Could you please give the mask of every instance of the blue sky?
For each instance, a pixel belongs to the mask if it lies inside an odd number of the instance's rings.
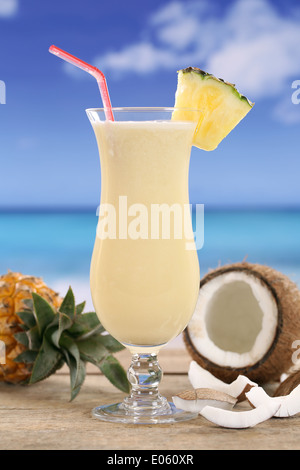
[[[6,83],[6,104],[0,104],[0,207],[65,206],[95,207],[99,204],[100,184],[100,169],[96,143],[84,109],[102,105],[95,79],[48,53],[48,47],[54,44],[101,68],[106,75],[113,106],[173,106],[178,69],[188,66],[196,66],[236,84],[239,90],[255,102],[254,108],[214,152],[192,151],[190,178],[190,201],[208,206],[259,206],[300,206],[300,169],[299,146],[300,106],[292,103],[292,83],[300,78],[300,6],[298,1],[244,0],[219,1],[207,0],[146,0],[142,1],[56,0],[0,0],[0,79]]]

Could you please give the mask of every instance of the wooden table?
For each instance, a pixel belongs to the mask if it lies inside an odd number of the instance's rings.
[[[112,450],[183,450],[260,449],[280,449],[291,450],[300,448],[300,415],[291,418],[281,419],[274,418],[249,429],[239,430],[221,428],[209,422],[200,416],[193,420],[171,425],[152,425],[142,426],[107,423],[91,418],[91,409],[98,405],[120,401],[124,395],[116,389],[95,369],[89,367],[87,376],[79,396],[70,404],[69,399],[69,380],[67,369],[63,369],[53,376],[38,384],[29,387],[0,384],[0,449],[5,450],[25,449],[74,450],[78,449],[89,450],[105,449]],[[160,352],[160,361],[165,373],[161,386],[161,392],[170,399],[172,395],[190,387],[187,375],[190,358],[184,349],[172,350],[166,349]],[[118,354],[121,361],[127,369],[130,360],[127,350]],[[245,401],[240,407],[248,408]]]

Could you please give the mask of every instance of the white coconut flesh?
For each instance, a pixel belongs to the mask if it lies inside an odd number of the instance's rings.
[[[236,380],[228,384],[217,378],[211,373],[203,368],[198,364],[194,361],[191,361],[189,368],[188,375],[190,381],[192,385],[195,389],[200,388],[210,388],[227,394],[235,398],[243,397],[245,391],[247,391],[252,387],[257,387],[257,384],[246,377],[242,375],[239,375]]]
[[[238,271],[231,271],[215,277],[201,287],[195,311],[188,325],[188,332],[194,348],[203,356],[212,362],[224,367],[239,368],[257,363],[265,354],[271,346],[275,338],[278,319],[278,312],[276,302],[270,290],[255,276]]]
[[[253,407],[266,406],[273,403],[278,405],[279,407],[278,411],[276,412],[275,417],[282,418],[293,416],[300,413],[300,385],[298,385],[289,395],[276,397],[270,397],[265,391],[262,387],[257,387],[255,390],[253,389],[246,393],[246,396],[249,402]]]
[[[231,411],[213,407],[209,406],[204,407],[201,411],[200,414],[208,420],[222,427],[231,428],[235,428],[239,429],[252,427],[260,423],[269,419],[274,416],[279,409],[280,405],[274,402],[270,403],[260,405],[254,409],[247,411]]]

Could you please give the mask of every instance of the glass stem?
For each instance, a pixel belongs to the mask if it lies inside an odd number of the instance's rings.
[[[170,407],[166,399],[159,394],[158,387],[162,377],[162,370],[158,362],[157,355],[153,353],[147,354],[137,354],[132,355],[132,361],[127,374],[128,379],[131,386],[131,393],[129,397],[125,398],[123,405],[127,412],[137,412],[154,414],[163,410],[167,413],[169,411]]]

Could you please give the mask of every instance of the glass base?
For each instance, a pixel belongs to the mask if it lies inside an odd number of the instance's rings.
[[[152,410],[148,412],[144,409],[141,413],[129,411],[123,402],[110,405],[106,405],[97,407],[92,410],[93,417],[104,421],[127,424],[169,424],[196,418],[199,413],[193,413],[178,409],[174,404],[166,401],[166,403],[162,410],[160,407],[156,411]]]
[[[122,402],[109,405],[100,406],[93,409],[92,413],[94,417],[106,421],[131,424],[168,424],[195,418],[198,414],[185,411],[177,408],[159,393],[158,386],[162,377],[162,370],[157,360],[157,356],[154,352],[150,353],[134,353],[127,375],[131,388],[131,393]]]

